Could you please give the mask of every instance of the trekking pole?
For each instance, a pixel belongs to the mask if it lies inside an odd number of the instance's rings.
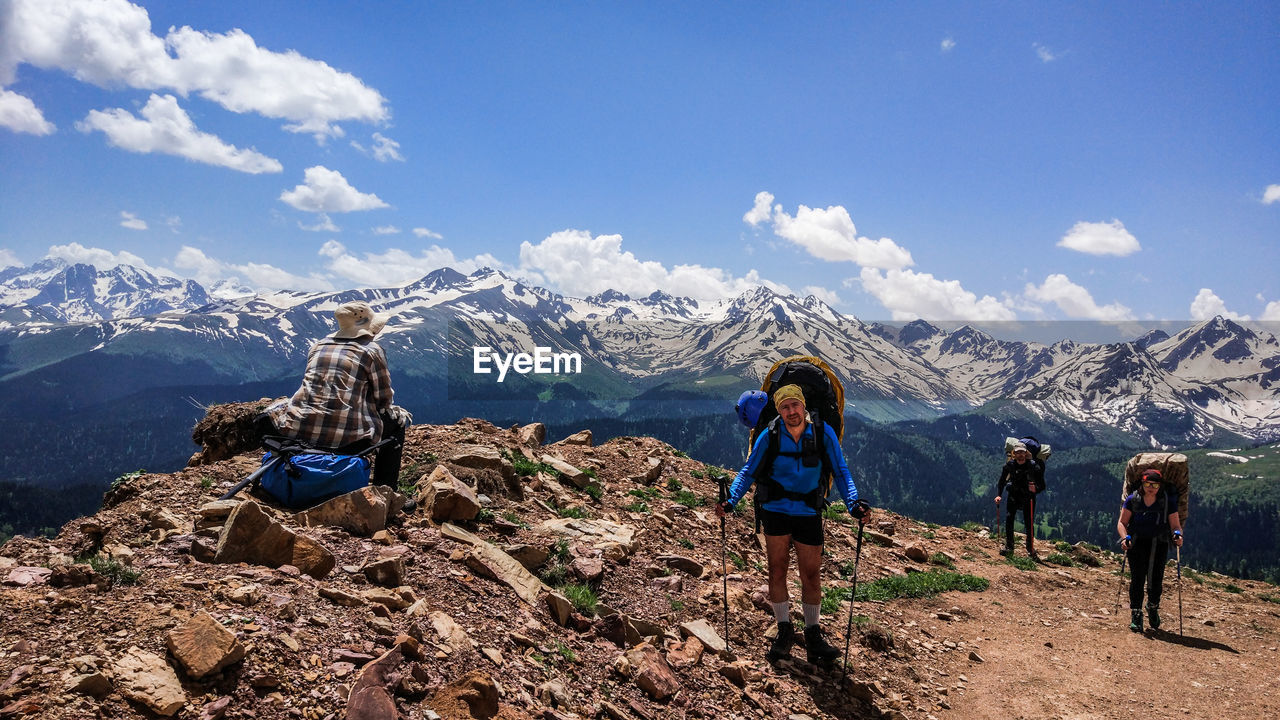
[[[726,561],[727,553],[726,524],[726,518],[722,516],[720,522],[722,545],[722,587],[724,607],[724,620],[726,653],[729,649],[729,612],[727,594],[727,565]],[[722,475],[717,477],[719,502],[724,503],[728,498],[728,478]]]
[[[846,640],[841,679],[842,683],[847,674],[849,646],[853,627],[853,605],[856,598],[858,570],[862,545],[863,533],[863,528],[865,524],[865,510],[862,518],[858,518],[858,530],[855,555],[855,563],[852,575],[851,593],[849,600],[849,612],[846,633]],[[860,501],[864,508],[868,507],[864,502]]]
[[[1120,583],[1117,589],[1115,601],[1113,608],[1113,614],[1117,614],[1119,606],[1121,593],[1124,586],[1124,571],[1127,559],[1127,552],[1122,546],[1122,563],[1119,575],[1120,575]]]
[[[1027,524],[1026,531],[1026,541],[1029,556],[1034,554],[1034,535],[1035,531],[1034,522],[1034,517],[1035,495],[1033,493],[1028,495],[1026,502],[1026,512],[1025,519]]]
[[[1157,543],[1156,538],[1151,538],[1151,546],[1149,554],[1149,565],[1148,569],[1146,590],[1147,603],[1151,604],[1151,591],[1154,586],[1154,564],[1155,548]],[[1162,565],[1161,571],[1163,577],[1164,568]],[[1167,562],[1167,553],[1165,557]]]
[[[1183,637],[1183,619],[1182,596],[1182,588],[1180,568],[1180,546],[1176,546],[1176,560],[1178,587],[1179,621],[1179,635]]]
[[[1000,526],[1001,527],[1000,519],[1001,515],[1001,504],[996,502],[996,522],[993,534],[996,540],[998,545],[1000,544],[1002,539]]]
[[[284,459],[283,455],[277,454],[267,463],[263,465],[234,486],[227,492],[218,499],[221,500],[227,500],[231,498],[244,488],[257,480],[264,474]]]

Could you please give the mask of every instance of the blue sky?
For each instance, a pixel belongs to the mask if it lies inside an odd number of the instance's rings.
[[[1216,314],[1280,321],[1280,7],[1274,3],[567,3],[129,2],[125,0],[0,0],[0,265],[29,264],[48,255],[106,265],[122,261],[209,283],[231,278],[256,289],[402,285],[446,263],[466,272],[488,264],[568,295],[583,296],[612,287],[636,296],[661,289],[710,301],[761,284],[819,297],[865,320],[1195,319]]]

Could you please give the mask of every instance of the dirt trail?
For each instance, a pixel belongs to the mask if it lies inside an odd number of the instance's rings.
[[[981,664],[968,659],[952,664],[946,673],[968,677],[964,692],[952,694],[951,709],[936,711],[937,716],[984,719],[1038,718],[1061,719],[1159,717],[1262,719],[1280,717],[1280,605],[1260,598],[1274,596],[1274,586],[1236,581],[1241,593],[1227,591],[1233,580],[1202,575],[1203,584],[1183,579],[1183,637],[1178,637],[1178,595],[1174,568],[1167,569],[1162,632],[1139,634],[1128,631],[1127,595],[1122,596],[1119,614],[1112,614],[1120,581],[1109,564],[1097,569],[1042,566],[1035,572],[1021,571],[1008,564],[984,564],[978,572],[991,580],[991,589],[982,593],[948,593],[943,602],[969,619],[948,623],[936,622],[939,638],[961,639],[980,647]]]

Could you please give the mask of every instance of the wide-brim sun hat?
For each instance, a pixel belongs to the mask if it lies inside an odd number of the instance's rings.
[[[355,339],[363,337],[375,337],[385,326],[389,319],[388,315],[375,313],[367,303],[362,301],[356,301],[343,304],[335,310],[334,317],[340,329],[333,335],[334,339]]]

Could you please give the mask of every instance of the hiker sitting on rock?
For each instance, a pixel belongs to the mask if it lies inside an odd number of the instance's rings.
[[[314,448],[344,454],[355,454],[370,447],[387,436],[401,441],[388,444],[377,451],[373,468],[373,483],[395,488],[398,483],[405,430],[413,418],[406,410],[392,404],[393,392],[385,354],[374,338],[386,324],[387,316],[375,314],[366,302],[358,301],[343,304],[333,313],[340,329],[334,334],[315,343],[309,351],[307,367],[300,387],[291,398],[275,403],[257,418],[263,434],[289,437]]]
[[[824,537],[822,516],[819,510],[826,502],[819,489],[825,465],[832,471],[836,485],[850,513],[859,519],[869,514],[866,505],[858,501],[858,494],[835,432],[830,425],[822,424],[827,463],[817,457],[813,425],[809,421],[802,389],[792,383],[774,391],[773,402],[785,427],[759,433],[746,464],[734,479],[726,500],[715,507],[716,514],[721,518],[738,503],[760,474],[761,482],[756,493],[767,492],[768,496],[758,510],[765,534],[769,577],[769,596],[778,624],[778,634],[766,656],[770,663],[788,657],[794,635],[787,587],[790,547],[794,543],[802,590],[805,645],[809,662],[831,663],[841,653],[824,639],[818,624],[822,597],[820,575]],[[769,468],[760,468],[774,432],[778,433],[777,454]]]
[[[1161,622],[1158,612],[1162,589],[1164,570],[1168,560],[1170,537],[1174,546],[1181,547],[1183,538],[1178,508],[1179,496],[1173,489],[1166,489],[1160,470],[1149,469],[1143,472],[1141,489],[1131,494],[1125,499],[1117,525],[1122,547],[1126,552],[1131,571],[1129,593],[1131,613],[1130,630],[1141,633],[1143,624],[1142,603],[1145,584],[1147,591],[1147,613],[1152,629],[1159,629]]]
[[[1045,488],[1043,466],[1032,460],[1026,445],[1020,443],[1012,446],[1012,458],[1004,466],[998,483],[995,504],[1000,504],[1007,488],[1009,501],[1006,507],[1005,547],[1000,551],[1001,555],[1011,555],[1013,551],[1013,535],[1016,511],[1021,510],[1026,531],[1026,548],[1029,556],[1035,560],[1040,559],[1034,548],[1034,520],[1036,495]]]

